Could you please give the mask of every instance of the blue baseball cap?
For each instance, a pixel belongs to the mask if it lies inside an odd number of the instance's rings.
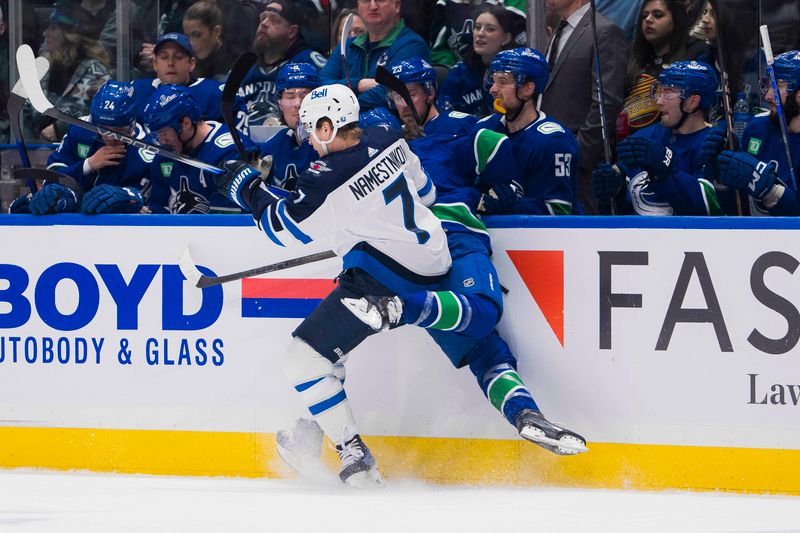
[[[190,42],[189,37],[184,34],[175,32],[172,32],[161,35],[155,43],[154,53],[158,53],[160,46],[167,42],[171,42],[175,43],[187,53],[191,57],[195,57],[195,54]]]

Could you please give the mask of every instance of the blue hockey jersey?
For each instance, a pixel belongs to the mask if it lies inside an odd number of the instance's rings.
[[[628,187],[628,199],[634,212],[641,215],[718,215],[722,214],[714,185],[704,177],[703,167],[699,159],[700,145],[712,128],[707,127],[690,134],[678,134],[658,123],[638,131],[633,136],[648,138],[658,142],[672,150],[673,156],[673,171],[670,178],[661,182],[651,181],[647,172],[639,168],[629,168],[619,165],[627,177]]]
[[[139,189],[146,201],[149,193],[150,173],[150,166],[154,158],[154,154],[133,146],[127,145],[125,156],[118,165],[108,166],[84,175],[83,168],[85,160],[96,153],[104,144],[97,134],[76,126],[70,126],[57,149],[48,157],[47,168],[75,178],[86,192],[96,185],[104,184],[122,187],[133,187]],[[136,123],[130,136],[140,140],[146,140],[144,129]],[[83,119],[91,122],[90,116]]]
[[[197,102],[200,110],[201,117],[207,120],[222,121],[220,101],[224,85],[212,79],[200,78],[187,85],[188,89]],[[132,81],[137,110],[137,122],[144,123],[144,109],[150,97],[162,83],[157,77]]]
[[[779,125],[773,122],[768,115],[754,117],[745,130],[741,149],[752,155],[761,161],[768,162],[774,161],[777,165],[777,173],[782,185],[786,188],[781,198],[773,208],[767,209],[764,205],[750,197],[750,215],[759,216],[769,215],[776,216],[797,216],[800,212],[798,208],[797,185],[792,179]],[[793,133],[789,132],[788,136],[793,165],[796,172],[800,169],[800,133]]]
[[[458,62],[449,72],[439,89],[437,97],[437,106],[442,108],[446,99],[452,104],[454,110],[475,115],[483,118],[493,112],[493,99],[491,95],[484,87],[483,72],[477,72],[471,69],[463,62]]]
[[[298,142],[294,130],[287,128],[280,131],[263,143],[259,144],[260,157],[271,155],[273,159],[273,165],[267,180],[269,184],[289,190],[294,190],[299,176],[317,156],[316,152],[308,142]]]
[[[571,132],[556,121],[539,112],[539,117],[525,128],[513,133],[508,132],[505,116],[498,113],[493,114],[479,121],[475,128],[485,128],[507,135],[511,140],[523,191],[523,196],[517,203],[516,214],[559,215],[572,214],[575,200],[576,176],[579,166],[577,141]]]
[[[436,189],[405,141],[390,130],[378,127],[365,130],[357,145],[325,156],[313,162],[300,176],[297,189],[288,197],[280,198],[264,189],[257,189],[250,204],[257,224],[270,240],[281,247],[293,247],[321,241],[343,259],[343,269],[360,268],[391,290],[401,294],[436,287],[450,267],[451,261],[445,234],[439,221],[427,207],[435,200]]]
[[[239,207],[218,191],[213,175],[193,166],[157,155],[151,167],[151,180],[153,189],[150,202],[151,209],[161,207],[159,211],[184,214],[195,213],[240,213]],[[212,165],[221,166],[227,161],[240,158],[229,130],[224,124],[209,121],[210,132],[200,145],[186,155]],[[249,138],[244,136],[242,141],[246,150],[254,150],[255,146]]]

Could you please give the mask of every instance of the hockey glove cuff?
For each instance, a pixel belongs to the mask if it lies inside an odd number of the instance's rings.
[[[250,204],[253,193],[262,183],[261,174],[258,169],[243,161],[232,160],[227,162],[223,165],[226,172],[217,176],[217,185],[220,191],[242,208],[252,212]]]
[[[70,189],[63,185],[56,183],[47,183],[39,191],[34,194],[29,203],[31,213],[35,215],[42,215],[58,213],[68,213],[77,211],[78,207],[78,200],[76,194]]]
[[[618,160],[628,167],[645,169],[649,173],[652,181],[664,181],[672,175],[673,153],[671,149],[651,139],[633,136],[626,139],[617,146]]]
[[[776,166],[774,162],[766,163],[745,152],[734,152],[725,150],[717,158],[719,169],[719,181],[728,187],[744,191],[757,200],[762,200],[769,195],[774,193],[773,189],[777,177],[776,172]]]

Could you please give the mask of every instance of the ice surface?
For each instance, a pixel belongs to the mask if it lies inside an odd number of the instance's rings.
[[[655,532],[800,533],[800,497],[681,492],[647,492],[529,488],[484,488],[429,485],[414,481],[390,479],[388,488],[364,493],[336,484],[317,484],[296,480],[169,477],[80,473],[61,473],[33,470],[0,470],[0,530],[17,533],[124,532],[339,532],[479,532],[498,531],[651,533]]]

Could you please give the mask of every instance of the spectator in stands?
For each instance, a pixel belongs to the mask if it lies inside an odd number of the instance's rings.
[[[152,71],[155,58],[155,48],[158,37],[164,34],[182,31],[182,18],[184,13],[195,0],[135,0],[132,9],[131,36],[131,45],[136,54],[132,60],[132,64],[138,71],[138,75],[133,77],[145,76]]]
[[[209,79],[197,79],[194,75],[196,64],[195,54],[189,39],[186,35],[179,33],[169,33],[161,36],[157,41],[154,49],[155,53],[155,60],[153,64],[157,77],[135,80],[133,84],[135,90],[134,94],[137,105],[137,119],[140,123],[144,123],[144,109],[150,96],[163,84],[172,84],[186,86],[191,93],[200,109],[201,116],[206,120],[221,120],[220,100],[222,91],[219,82]]]
[[[201,0],[192,5],[185,13],[183,19],[183,33],[188,36],[196,57],[197,64],[193,74],[199,78],[208,78],[224,82],[238,55],[223,35],[222,13],[214,1]]]
[[[484,75],[488,66],[500,51],[516,47],[513,38],[513,15],[506,9],[497,5],[487,5],[476,18],[472,38],[472,44],[464,53],[464,60],[456,64],[450,71],[441,86],[437,106],[443,111],[454,110],[476,115],[481,117],[492,113],[492,98],[484,84]]]
[[[580,149],[580,168],[576,168],[578,189],[577,194],[586,214],[597,214],[598,210],[591,186],[591,174],[597,163],[604,158],[604,145],[597,86],[591,6],[588,0],[547,0],[547,10],[560,16],[561,20],[548,46],[547,58],[551,69],[548,84],[541,97],[540,110],[564,125],[577,137]],[[627,48],[627,42],[621,29],[601,13],[596,13],[596,36],[599,49],[606,118],[607,122],[605,135],[610,141],[613,137],[615,119],[621,110],[624,97],[625,60]]]
[[[516,194],[520,198],[510,202],[500,198],[504,203],[514,205],[514,214],[558,215],[581,214],[580,206],[575,203],[575,174],[579,165],[578,144],[573,134],[559,123],[536,110],[536,99],[548,82],[548,64],[543,54],[531,48],[516,48],[498,53],[487,72],[487,84],[491,83],[490,93],[495,100],[497,112],[479,121],[476,127],[482,127],[507,135],[511,140],[522,183],[504,190],[504,194]],[[495,187],[495,193],[501,191]]]
[[[617,139],[621,140],[633,132],[658,122],[660,114],[656,101],[651,95],[651,89],[663,68],[675,61],[685,59],[689,27],[688,17],[685,0],[647,0],[642,6],[632,46],[629,53],[628,65],[625,80],[625,99],[622,111],[617,120]]]
[[[347,37],[352,38],[356,37],[366,32],[366,27],[363,20],[355,10],[346,8],[341,10],[334,22],[331,37],[330,55],[335,52],[340,43],[342,27],[346,18],[351,14],[353,15],[352,25],[349,33]]]
[[[400,0],[358,0],[358,12],[365,24],[367,32],[349,40],[346,51],[347,74],[344,69],[342,54],[337,50],[332,54],[327,64],[321,71],[321,80],[323,84],[339,83],[350,86],[358,98],[361,111],[386,106],[386,89],[378,85],[374,78],[376,69],[379,64],[383,66],[396,63],[406,58],[415,57],[429,58],[430,51],[424,40],[417,34],[407,28],[404,21],[400,18]]]
[[[308,47],[301,35],[304,18],[302,13],[291,0],[271,0],[261,14],[261,20],[252,46],[258,57],[258,61],[244,79],[241,87],[237,94],[237,106],[243,116],[239,117],[240,124],[249,126],[279,123],[280,112],[278,106],[275,82],[282,65],[289,63],[309,63],[320,69],[326,64],[326,58]]]
[[[88,114],[91,99],[101,86],[110,78],[108,53],[99,45],[97,39],[101,31],[101,27],[91,13],[81,7],[77,1],[64,0],[55,7],[50,17],[50,23],[44,33],[45,42],[43,55],[50,60],[50,70],[41,82],[51,102],[60,110],[72,116],[83,116]],[[56,122],[51,118],[39,115],[35,118],[34,135],[38,138],[53,141],[60,139],[67,130],[66,124]]]

